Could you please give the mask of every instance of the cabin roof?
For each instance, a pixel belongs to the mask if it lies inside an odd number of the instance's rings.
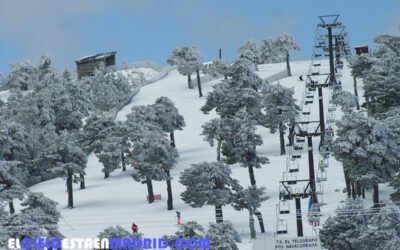
[[[77,64],[89,62],[95,61],[102,60],[109,57],[114,56],[116,53],[116,51],[111,51],[113,52],[101,53],[97,54],[83,57],[77,60],[76,62]]]

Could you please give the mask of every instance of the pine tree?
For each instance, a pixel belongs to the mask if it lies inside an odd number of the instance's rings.
[[[119,139],[120,138],[111,137],[109,137],[102,141],[102,148],[101,152],[96,154],[99,160],[103,165],[102,173],[103,171],[104,173],[104,179],[109,178],[111,172],[120,167],[121,159],[121,154],[123,153],[121,150],[121,143]]]
[[[234,228],[231,222],[227,221],[220,223],[210,223],[210,226],[206,234],[206,239],[207,237],[210,241],[210,245],[213,247],[210,249],[238,250],[239,250],[238,246],[235,244],[241,242],[241,239],[238,233]]]
[[[246,59],[253,63],[253,65],[255,68],[255,70],[259,70],[257,69],[257,65],[260,61],[260,52],[257,45],[253,40],[249,39],[245,41],[238,50],[239,54],[239,57],[242,58]]]
[[[265,194],[265,187],[258,188],[254,186],[244,189],[242,189],[236,193],[235,192],[233,207],[237,210],[241,211],[239,210],[247,209],[249,213],[249,224],[251,236],[251,238],[256,238],[256,232],[254,226],[254,220],[253,216],[255,211],[260,207],[262,202],[270,198]]]
[[[280,53],[286,57],[286,62],[287,66],[288,76],[291,76],[290,59],[290,53],[288,53],[292,50],[300,50],[300,48],[298,44],[294,42],[293,38],[291,35],[287,34],[281,34],[276,40],[276,48],[279,52]]]
[[[57,209],[57,205],[58,203],[46,197],[43,193],[29,192],[28,197],[20,204],[24,207],[21,211],[21,213],[25,213],[31,215],[33,222],[42,228],[46,230],[46,237],[53,238],[51,237],[63,238],[63,236],[58,230],[58,223],[61,216],[60,212]]]
[[[209,93],[205,104],[201,109],[202,112],[206,114],[215,109],[216,113],[222,118],[232,118],[241,108],[245,107],[248,112],[257,120],[260,118],[261,111],[260,106],[260,100],[258,92],[262,84],[262,79],[252,72],[246,59],[241,59],[236,61],[229,67],[228,80],[224,80],[217,84],[213,85],[213,91]]]
[[[285,88],[278,83],[276,84],[267,84],[263,85],[262,92],[262,106],[264,110],[265,115],[264,120],[264,126],[269,127],[272,133],[279,129],[280,145],[280,154],[283,155],[285,154],[285,144],[284,135],[287,128],[287,124],[295,120],[299,110],[299,108],[294,97],[294,89]]]
[[[14,215],[15,211],[13,200],[16,199],[22,200],[23,197],[26,190],[18,178],[14,177],[19,174],[20,174],[21,170],[20,163],[15,161],[0,161],[0,200],[8,202],[10,215]]]
[[[229,167],[223,163],[219,162],[204,162],[199,164],[192,164],[192,167],[185,169],[180,176],[180,183],[186,186],[186,190],[181,194],[182,199],[188,204],[193,207],[201,207],[205,205],[210,205],[215,206],[216,214],[216,222],[218,223],[223,222],[222,206],[229,204],[232,202],[233,191],[239,189],[238,181],[230,177],[231,171]]]
[[[202,130],[203,128],[201,135],[205,136],[204,137],[204,141],[207,141],[210,145],[212,148],[214,145],[214,141],[216,141],[217,145],[217,161],[221,161],[221,148],[224,141],[226,140],[229,133],[227,133],[228,129],[228,124],[229,126],[231,120],[227,119],[216,118],[211,120],[203,125],[202,126]]]
[[[349,167],[349,174],[353,180],[358,181],[365,187],[374,187],[373,198],[374,206],[378,206],[379,202],[378,184],[391,180],[394,173],[398,172],[398,160],[400,156],[400,149],[395,140],[392,136],[387,125],[382,122],[370,117],[366,117],[362,114],[358,113],[351,113],[343,116],[342,120],[337,122],[338,129],[336,133],[338,137],[332,144],[332,150],[336,159],[340,161],[351,163],[345,165]]]
[[[66,183],[68,194],[68,203],[67,207],[72,208],[74,207],[73,198],[73,182],[79,180],[78,174],[82,175],[86,174],[84,170],[86,166],[87,160],[86,154],[82,150],[77,144],[73,137],[65,130],[60,136],[58,140],[48,147],[45,151],[41,153],[37,160],[35,162],[37,166],[41,166],[50,171],[57,172],[61,176],[66,177]]]
[[[33,89],[31,88],[35,87],[38,81],[37,70],[33,65],[26,61],[10,65],[10,72],[6,79],[5,80],[5,86],[8,88],[24,90]]]
[[[188,75],[188,86],[191,90],[193,87],[191,80],[191,75],[195,73],[197,74],[198,87],[199,91],[199,96],[202,96],[201,88],[201,84],[200,80],[199,73],[202,68],[201,57],[202,59],[202,54],[200,50],[194,46],[186,46],[174,49],[171,57],[166,62],[171,65],[176,65],[179,73],[183,75]]]
[[[361,214],[364,208],[360,200],[354,200],[349,199],[342,208],[340,208],[336,211],[336,215],[327,219],[320,231],[320,238],[322,243],[325,248],[330,249],[346,249],[350,250],[355,249],[364,249],[362,248],[357,248],[355,240],[362,236],[366,230],[368,226],[368,220],[367,216]]]
[[[341,110],[344,112],[348,113],[353,111],[354,107],[356,107],[358,101],[356,96],[349,92],[344,90],[341,90],[337,92],[336,93],[332,98],[333,104],[341,106]]]
[[[164,235],[163,238],[167,239],[170,243],[175,242],[179,239],[183,239],[188,240],[192,238],[197,239],[204,238],[205,234],[205,231],[203,227],[196,222],[194,221],[189,221],[185,223],[181,223],[179,231],[175,232],[175,234],[173,235]],[[194,248],[190,248],[184,247],[186,248],[180,248],[178,249],[188,250]],[[170,247],[173,250],[177,250],[178,248]],[[196,247],[196,249],[204,250],[203,249],[203,248]]]
[[[208,68],[204,67],[203,70],[204,73],[209,75],[216,79],[223,77],[226,79],[228,74],[229,66],[228,62],[221,60],[214,60],[209,66]]]
[[[265,38],[267,39],[264,39],[262,44],[260,48],[260,62],[268,64],[273,63],[277,63],[284,62],[286,58],[285,59],[285,55],[282,55],[277,49],[276,41],[270,38]]]

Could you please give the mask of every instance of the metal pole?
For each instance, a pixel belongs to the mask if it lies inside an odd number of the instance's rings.
[[[296,209],[296,213],[297,231],[297,235],[298,237],[302,237],[303,235],[302,215],[301,214],[301,202],[300,197],[296,197],[295,200]]]
[[[220,47],[219,52],[219,60],[223,59],[222,58],[222,51]]]
[[[312,140],[312,136],[307,136],[308,144],[308,150],[309,168],[309,176],[311,187],[312,194],[312,198],[313,202],[316,201],[316,197],[315,190],[316,192],[315,179],[314,163],[313,156],[313,149]]]
[[[323,144],[324,138],[325,129],[324,114],[323,98],[323,94],[322,87],[320,84],[318,87],[319,109],[319,117],[320,121],[321,137],[321,141]]]
[[[330,84],[336,84],[335,70],[334,65],[333,45],[332,36],[332,28],[333,27],[329,26],[326,28],[328,29],[328,33],[329,49],[329,53],[330,71]]]

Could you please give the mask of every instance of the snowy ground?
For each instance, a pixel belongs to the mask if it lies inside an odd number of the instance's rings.
[[[200,135],[202,124],[215,117],[214,113],[203,115],[199,108],[205,103],[205,97],[199,99],[197,89],[187,89],[186,77],[179,75],[177,71],[173,70],[164,78],[152,84],[143,87],[131,102],[118,113],[117,120],[124,120],[132,106],[151,104],[160,96],[166,96],[172,99],[180,112],[184,117],[187,125],[183,130],[176,133],[176,145],[180,155],[178,163],[171,173],[173,180],[172,185],[174,196],[174,210],[168,212],[166,201],[167,194],[165,182],[154,182],[154,193],[162,195],[162,200],[151,204],[146,203],[147,190],[145,185],[134,181],[130,176],[131,170],[124,172],[118,170],[111,174],[110,179],[103,179],[102,167],[94,154],[89,155],[86,180],[87,188],[81,191],[76,184],[74,192],[75,209],[66,209],[67,197],[65,181],[61,179],[56,179],[41,183],[31,188],[32,191],[40,191],[58,202],[63,218],[59,224],[62,233],[68,237],[94,237],[107,226],[121,225],[129,231],[132,221],[139,225],[139,230],[147,237],[160,237],[166,234],[172,234],[179,228],[176,224],[176,210],[181,212],[183,221],[195,220],[204,226],[215,221],[215,214],[214,207],[208,206],[201,208],[191,208],[180,199],[180,193],[185,189],[178,181],[179,174],[193,163],[216,160],[216,149],[209,146]],[[258,148],[259,153],[269,158],[271,163],[264,165],[262,169],[255,170],[257,185],[266,187],[268,195],[272,198],[263,203],[260,209],[263,215],[267,233],[257,237],[274,237],[276,229],[276,205],[278,201],[278,195],[279,183],[286,168],[286,156],[279,156],[279,141],[278,134],[272,134],[266,129],[260,127],[257,132],[263,136],[264,144]],[[345,198],[343,171],[340,163],[331,158],[329,162],[330,166],[327,170],[328,181],[324,183],[324,189],[323,202],[327,204],[322,207],[322,223],[336,209]],[[223,208],[224,220],[231,220],[243,239],[238,249],[244,250],[251,249],[248,221],[248,213],[244,211],[238,212],[229,206]],[[282,79],[280,83],[287,87],[294,87],[296,99],[301,103],[304,90],[304,83],[298,80],[299,75],[307,74],[311,61],[303,61],[291,63],[293,76]],[[260,65],[258,74],[265,78],[284,69],[286,64],[275,64],[271,65]],[[296,236],[294,201],[292,201],[290,214],[279,216],[287,221],[288,227],[288,236]],[[247,169],[237,166],[232,166],[233,176],[239,180],[242,186],[250,185]],[[305,145],[304,144],[298,178],[308,178],[308,159]],[[308,200],[302,200],[304,236],[310,236],[314,233],[307,221],[307,206]],[[353,92],[353,81],[350,75],[349,69],[345,67],[343,74],[342,82],[345,89]],[[317,93],[315,92],[310,118],[304,117],[302,119],[318,120],[318,106]],[[218,80],[203,83],[203,94],[207,94]],[[317,138],[313,141],[315,152],[314,162],[317,170],[318,153],[316,149],[319,142]],[[328,103],[329,89],[324,90],[324,96],[325,110]],[[342,115],[338,108],[335,115],[338,119]],[[255,229],[259,232],[258,222]],[[362,94],[361,88],[359,85],[359,94]]]

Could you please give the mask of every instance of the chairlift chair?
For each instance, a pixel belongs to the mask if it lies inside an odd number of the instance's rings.
[[[328,108],[328,112],[332,112],[336,111],[336,107],[333,105],[329,105]]]
[[[284,171],[283,176],[284,181],[286,181],[288,185],[296,185],[297,183],[297,177],[296,173],[292,172],[285,172]]]
[[[291,157],[291,159],[297,159],[301,158],[301,154],[298,152],[294,152]]]
[[[303,148],[304,147],[300,144],[294,144],[293,147],[294,150],[299,150],[300,152]]]
[[[276,227],[276,230],[277,234],[287,234],[288,232],[287,224],[286,220],[280,219],[278,219]]]
[[[297,143],[301,143],[305,142],[305,138],[303,137],[296,137],[296,141]]]
[[[321,159],[319,162],[319,167],[321,170],[329,167],[329,162],[325,159]]]
[[[285,186],[281,185],[280,184],[279,191],[279,200],[288,200],[292,199],[291,194],[291,192],[292,188],[290,187],[286,187],[285,189]]]
[[[329,123],[331,123],[335,122],[334,115],[332,113],[328,113],[326,121]]]
[[[283,200],[285,201],[279,201],[278,206],[279,214],[289,214],[290,212],[290,202],[287,200]]]
[[[318,67],[321,66],[321,63],[314,63],[313,65],[314,67]]]
[[[317,182],[327,181],[327,175],[326,171],[319,169],[318,168],[317,177]]]
[[[309,100],[305,100],[304,104],[307,105],[309,104],[313,104],[313,100],[311,99],[307,99]]]

